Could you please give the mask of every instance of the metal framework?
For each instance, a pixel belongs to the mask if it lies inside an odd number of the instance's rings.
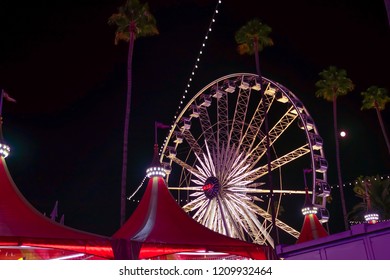
[[[305,186],[292,187],[287,184],[298,185],[290,179],[291,173],[285,172],[286,167],[301,176],[303,170],[311,169],[310,193],[312,197],[312,202],[320,208],[320,220],[325,223],[328,217],[326,207],[326,198],[329,194],[329,188],[327,184],[327,165],[322,146],[322,140],[309,113],[298,98],[285,87],[278,83],[263,77],[263,84],[259,86],[257,75],[248,73],[238,73],[219,78],[205,87],[192,98],[179,115],[170,131],[163,148],[160,160],[164,162],[168,161],[171,172],[167,178],[168,186],[181,202],[184,194],[183,209],[191,214],[194,219],[213,230],[229,236],[256,243],[274,245],[270,232],[272,227],[269,200],[261,197],[269,194],[270,186],[266,185],[263,176],[267,174],[265,135],[264,130],[264,116],[268,113],[270,146],[273,152],[271,166],[272,172],[278,180],[274,180],[273,187],[277,203],[277,215],[283,204],[282,197],[287,194],[298,195],[303,198]],[[299,237],[299,232],[286,222],[277,216],[276,225],[282,231],[295,238]],[[299,208],[288,211],[301,212]],[[261,95],[260,86],[265,88]]]

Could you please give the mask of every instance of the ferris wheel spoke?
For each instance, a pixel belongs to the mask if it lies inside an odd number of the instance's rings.
[[[308,144],[305,144],[305,145],[290,152],[285,155],[280,157],[276,159],[271,162],[271,170],[274,170],[284,165],[293,161],[310,152],[310,149],[308,148]],[[249,173],[247,177],[244,179],[251,181],[255,181],[263,176],[267,174],[268,170],[267,164],[254,170],[254,172]]]
[[[222,151],[222,158],[223,160],[221,165],[222,167],[220,171],[221,181],[224,184],[226,184],[230,177],[232,172],[233,171],[237,168],[244,164],[244,161],[239,162],[241,158],[242,160],[242,155],[236,155],[236,149],[235,145],[228,145],[223,147]]]
[[[300,233],[295,229],[278,219],[276,218],[275,222],[276,226],[287,233],[296,238],[298,238]],[[254,204],[250,207],[253,207],[254,212],[255,212],[259,215],[264,218],[264,220],[268,222],[269,226],[272,226],[272,215],[268,212],[266,211],[262,208],[255,204]]]
[[[273,127],[269,132],[270,145],[271,147],[274,143],[283,133],[290,125],[296,119],[297,115],[290,112],[295,108],[291,106],[290,108],[283,116]],[[264,135],[262,139],[255,148],[251,150],[250,155],[250,157],[255,160],[253,160],[252,167],[256,165],[259,160],[263,157],[266,152],[267,147],[266,146],[266,140],[265,142],[266,135]]]
[[[228,217],[229,213],[225,207],[224,206],[221,200],[220,194],[218,194],[215,199],[211,199],[214,201],[215,200],[219,210],[218,213],[221,219],[223,230],[223,234],[228,235],[226,236],[231,236],[231,232],[229,227],[228,224]]]
[[[210,203],[209,201],[201,200],[203,201],[198,201],[198,203],[194,204],[194,207],[190,207],[189,208],[190,204],[185,205],[183,208],[184,211],[188,212],[196,210],[196,211],[193,216],[194,219],[201,223],[204,218],[206,211],[207,208]]]
[[[188,212],[201,208],[205,201],[204,197],[199,197],[189,202],[182,207],[185,212]]]
[[[250,209],[252,208],[251,204],[248,200],[248,198],[237,197],[236,195],[229,193],[227,195],[233,203],[232,203],[236,209],[236,215],[237,219],[241,225],[245,225],[244,230],[251,236],[258,235],[258,232],[261,232],[261,236],[263,236],[262,240],[267,239],[264,237],[268,235],[265,228],[261,224],[258,219],[255,215],[248,214],[251,213],[242,209]],[[256,238],[257,242],[260,238]],[[244,205],[244,207],[241,206]]]
[[[235,217],[234,213],[235,209],[232,204],[230,199],[226,199],[226,198],[225,194],[223,197],[219,194],[219,200],[224,214],[225,213],[226,213],[225,218],[226,224],[227,222],[227,227],[229,228],[230,236],[235,237],[244,238],[243,232],[241,231],[236,219],[233,217]]]
[[[203,189],[199,186],[190,186],[186,187],[186,186],[181,187],[177,186],[169,186],[168,189],[171,190],[181,190],[185,191],[183,190],[190,191],[200,191]]]
[[[284,231],[297,239],[299,238],[300,232],[296,230],[290,226],[283,222],[278,219],[276,219],[275,223],[278,228]]]
[[[188,164],[176,157],[171,157],[170,159],[177,164],[186,170],[197,176],[198,178],[204,176],[195,168],[194,168]]]
[[[274,242],[272,238],[269,234],[269,233],[259,221],[253,211],[249,211],[249,209],[244,207],[243,210],[243,214],[244,212],[247,217],[246,220],[248,223],[253,233],[254,231],[255,233],[256,228],[260,231],[263,238],[268,241],[269,244],[273,247],[274,247]]]
[[[263,134],[260,129],[263,123],[265,114],[268,112],[271,106],[274,99],[274,95],[264,94],[263,98],[260,101],[251,120],[248,125],[246,132],[242,138],[241,145],[241,150],[246,153],[251,150],[258,136]],[[266,91],[270,89],[270,83],[268,83]]]
[[[199,117],[201,128],[203,133],[204,141],[211,147],[216,147],[216,141],[213,129],[211,124],[210,117],[206,106],[200,106],[199,109]]]
[[[216,229],[211,227],[213,227],[215,224],[215,202],[212,200],[208,200],[206,207],[204,208],[202,217],[201,222],[203,224],[207,227],[212,228],[214,230]]]
[[[215,200],[211,200],[209,206],[209,213],[208,211],[209,219],[208,217],[209,221],[207,227],[211,228],[215,225],[217,224],[216,221],[217,218],[218,220],[218,211],[215,211],[215,209],[216,205]]]
[[[258,194],[269,194],[271,190],[267,189],[255,189],[246,187],[236,186],[231,186],[233,187],[229,187],[229,191],[236,193],[251,194],[249,193]],[[307,191],[303,190],[292,190],[284,189],[282,190],[273,190],[273,193],[282,194],[298,194],[305,195]],[[312,191],[308,191],[309,194],[312,194]],[[305,188],[301,187],[299,188],[303,189]]]
[[[249,193],[267,194],[271,193],[269,189],[259,189],[256,187],[264,185],[264,183],[257,183],[259,184],[254,184],[243,186],[238,185],[236,186],[230,186],[226,188],[229,192],[248,194]],[[175,187],[171,186],[167,188],[170,190],[192,191],[196,191],[197,192],[191,194],[191,196],[198,196],[202,194],[203,194],[202,189],[202,188],[198,186],[180,187]],[[303,187],[298,187],[303,190],[297,190],[293,189],[289,190],[288,189],[280,190],[273,190],[274,193],[285,194],[301,194],[305,196],[306,192]],[[313,192],[309,190],[308,193],[312,195]]]
[[[242,219],[241,210],[242,203],[238,204],[235,200],[230,201],[228,200],[227,202],[228,206],[231,210],[232,219],[231,222],[238,225],[234,227],[234,232],[233,237],[245,238],[244,237],[244,232],[245,232],[249,233],[246,228],[246,223],[244,223],[244,219]]]
[[[192,133],[187,129],[183,129],[182,132],[183,135],[189,146],[195,154],[195,155],[199,157],[202,155],[203,155],[203,151],[199,144],[198,143],[195,139]]]
[[[239,88],[239,92],[238,94],[236,106],[230,132],[229,143],[233,143],[237,145],[236,150],[236,154],[240,149],[239,145],[242,140],[243,131],[245,126],[245,120],[248,107],[251,93],[251,88]]]
[[[280,135],[288,128],[297,117],[297,114],[292,113],[295,107],[291,106],[284,115],[270,131],[269,134],[271,142],[271,143],[275,142]]]
[[[215,92],[213,96],[217,99],[217,121],[218,119],[217,126],[217,145],[218,147],[227,146],[229,141],[229,137],[228,116],[228,93],[220,89],[219,89],[218,85],[216,85]]]

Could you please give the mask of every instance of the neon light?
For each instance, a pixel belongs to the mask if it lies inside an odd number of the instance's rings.
[[[83,257],[86,254],[80,253],[79,254],[75,254],[61,257],[50,259],[51,260],[63,260],[77,258]]]
[[[166,172],[164,168],[162,167],[150,167],[152,168],[148,168],[146,172],[147,173],[147,177],[150,178],[156,176],[165,178],[164,177],[166,176]]]
[[[303,215],[316,214],[318,212],[318,208],[313,206],[314,207],[306,207],[301,209],[303,210],[301,210]]]
[[[213,186],[213,184],[209,184],[205,185],[202,187],[203,191],[205,191],[211,189]]]
[[[371,223],[369,224],[374,224],[378,222],[379,220],[379,215],[376,213],[369,213],[371,214],[366,214],[364,217],[366,222]]]

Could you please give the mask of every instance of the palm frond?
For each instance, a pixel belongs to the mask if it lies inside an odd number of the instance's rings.
[[[273,40],[269,36],[272,30],[268,25],[264,24],[258,19],[254,19],[249,21],[237,31],[235,35],[235,40],[239,46],[237,51],[241,54],[253,54],[255,50],[254,46],[255,42],[258,46],[258,51],[262,51],[265,47],[273,45]]]
[[[315,85],[318,88],[315,94],[317,97],[321,97],[328,101],[333,101],[335,97],[342,96],[347,94],[354,89],[354,85],[352,81],[347,77],[347,72],[343,69],[339,69],[334,66],[330,66],[329,68],[324,70],[319,73],[321,80],[317,81]]]
[[[384,110],[387,103],[390,102],[390,97],[386,94],[388,93],[386,88],[381,88],[377,86],[370,86],[366,91],[361,93],[363,97],[362,105],[361,110],[372,109],[378,108],[379,111]]]
[[[130,32],[134,32],[135,38],[150,36],[159,34],[154,16],[150,12],[148,3],[142,4],[137,0],[127,0],[123,6],[119,7],[118,12],[111,15],[108,20],[108,24],[117,26],[115,41],[116,45],[120,41],[124,41],[128,42],[130,37]]]
[[[355,195],[363,200],[354,206],[352,210],[349,214],[349,217],[362,220],[367,211],[374,211],[379,214],[381,219],[390,219],[390,179],[382,179],[378,176],[367,176],[365,177],[361,176],[357,178],[356,183],[353,189]]]

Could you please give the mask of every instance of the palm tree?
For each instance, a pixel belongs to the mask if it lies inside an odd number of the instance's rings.
[[[131,102],[132,84],[132,63],[134,44],[135,40],[140,37],[156,35],[158,34],[158,30],[156,26],[156,21],[152,14],[150,13],[148,4],[142,4],[137,0],[126,0],[125,4],[119,8],[117,13],[112,14],[108,21],[109,25],[116,25],[117,27],[115,35],[115,45],[120,41],[129,42],[127,68],[127,92],[125,116],[123,146],[122,176],[121,181],[121,198],[120,221],[120,225],[123,225],[125,221],[126,211],[126,191],[127,169],[128,147],[128,139]]]
[[[362,105],[361,110],[370,109],[375,109],[377,114],[378,119],[389,153],[390,155],[390,145],[380,111],[384,110],[387,102],[390,102],[390,98],[387,94],[387,90],[384,88],[380,88],[376,86],[372,86],[367,89],[367,91],[360,93],[363,97]]]
[[[261,82],[262,82],[262,77],[260,67],[259,56],[259,52],[263,50],[267,46],[273,46],[273,40],[269,36],[272,30],[268,25],[264,24],[257,19],[253,19],[248,22],[237,31],[235,35],[235,39],[238,45],[237,49],[240,55],[248,54],[251,55],[255,55],[256,70]]]
[[[257,74],[259,78],[261,87],[260,92],[262,97],[264,93],[264,89],[262,76],[260,68],[259,56],[259,52],[263,50],[267,46],[273,46],[273,40],[268,36],[272,30],[268,25],[264,24],[258,19],[252,19],[238,30],[235,35],[235,39],[238,45],[237,49],[240,55],[248,54],[250,55],[255,54],[255,62]],[[270,189],[270,200],[272,220],[272,227],[271,236],[275,242],[278,242],[278,234],[276,228],[275,205],[273,191],[273,187],[271,171],[271,164],[270,145],[268,121],[268,115],[266,111],[264,118],[266,140],[267,160],[268,181],[268,185]]]
[[[343,189],[341,173],[339,146],[338,130],[337,123],[337,98],[340,96],[346,95],[354,89],[354,85],[350,79],[347,76],[346,70],[338,68],[334,66],[331,66],[327,69],[326,69],[319,73],[321,80],[317,81],[315,85],[318,89],[315,93],[317,97],[321,97],[328,101],[333,102],[333,120],[334,132],[336,151],[336,156],[337,170],[338,182],[340,189],[340,193],[342,208],[345,230],[349,229],[347,218],[347,214]]]
[[[361,221],[364,216],[367,212],[373,211],[379,214],[380,219],[390,219],[390,179],[385,179],[381,180],[379,176],[367,176],[365,177],[361,176],[357,178],[357,182],[353,189],[356,196],[362,199],[362,201],[354,206],[351,212],[348,213],[350,218],[356,220]]]

